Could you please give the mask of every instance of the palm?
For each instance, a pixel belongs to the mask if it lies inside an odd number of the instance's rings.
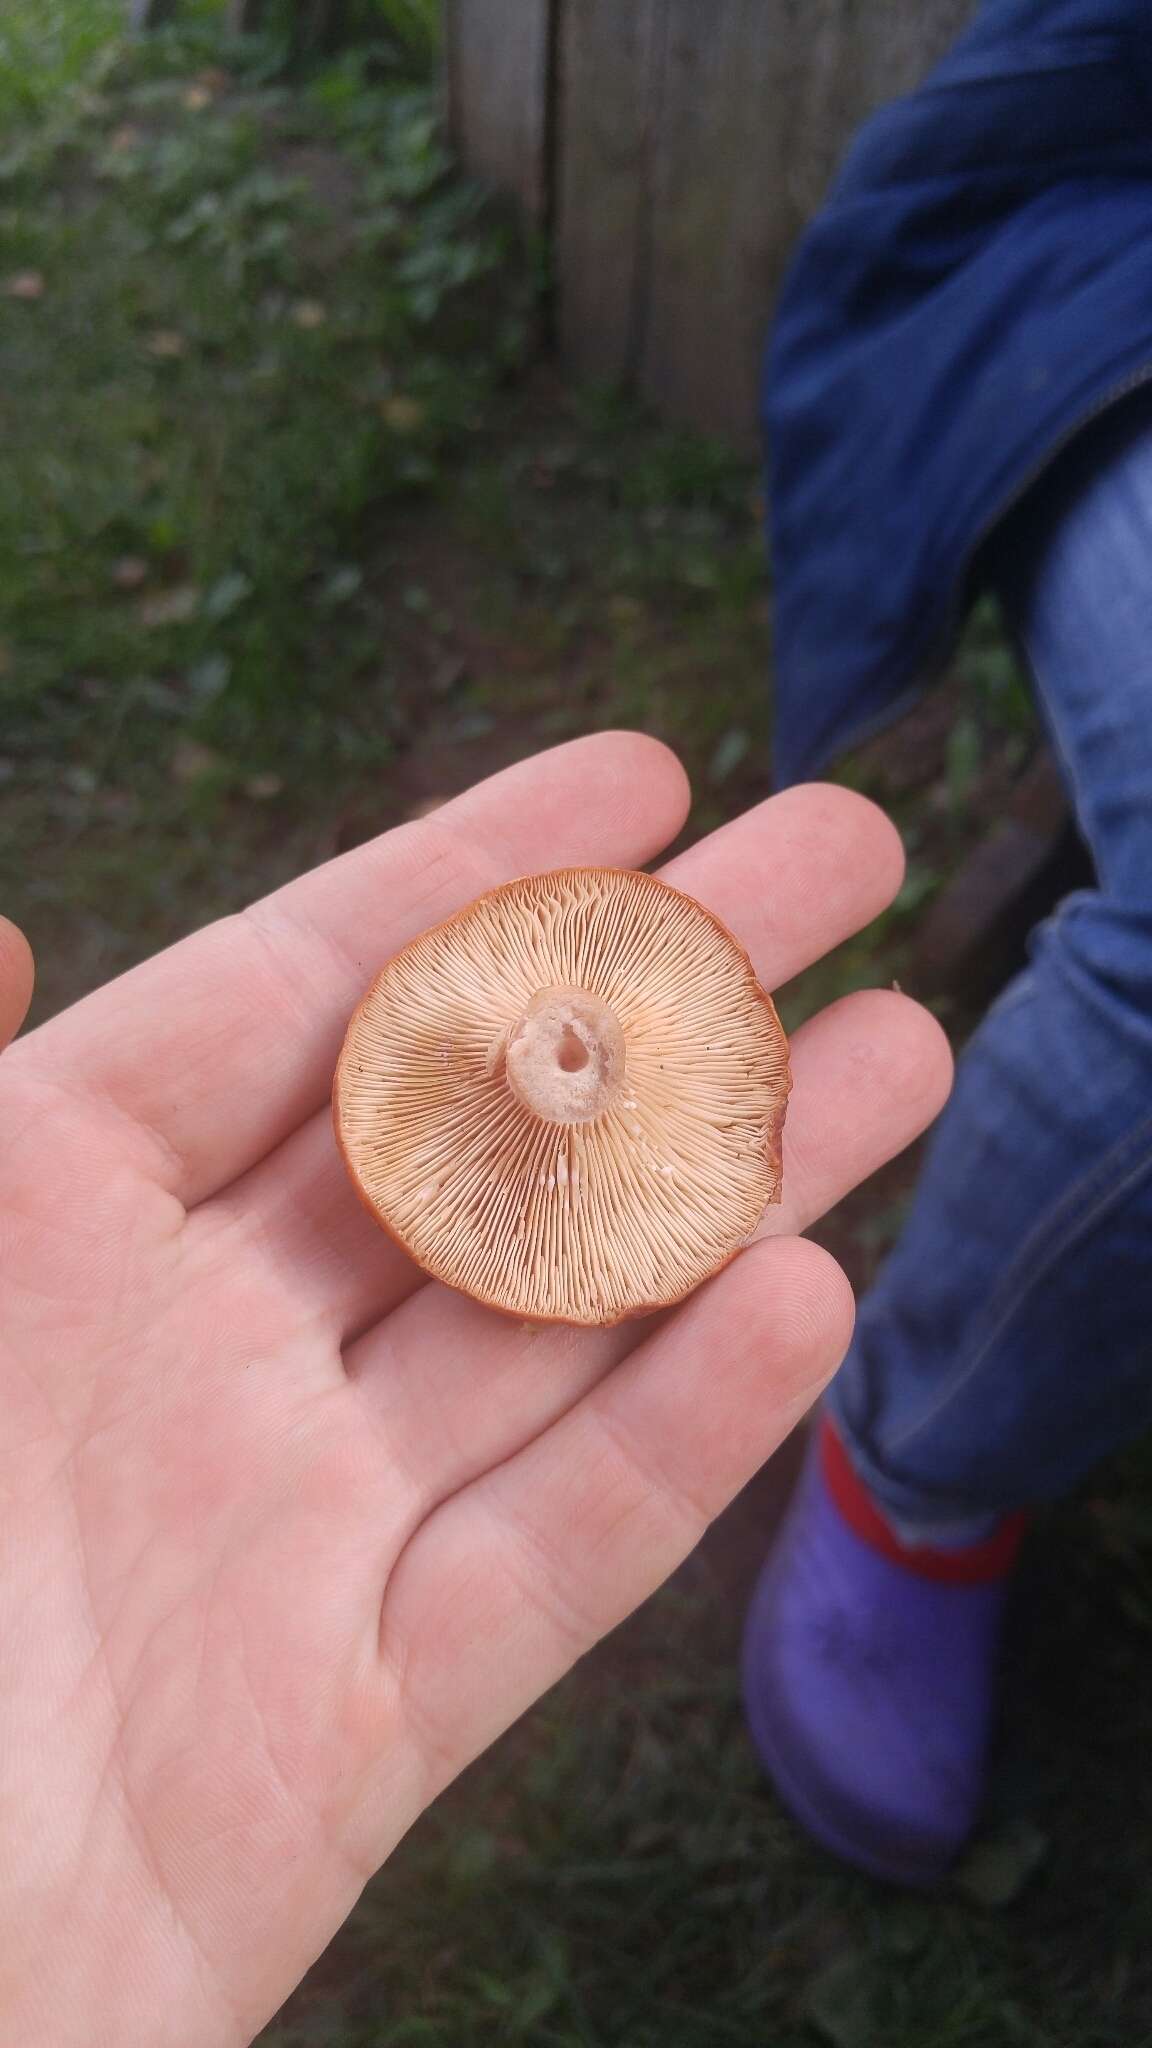
[[[20,1042],[0,1067],[3,1388],[0,1403],[1,1620],[8,1672],[0,1712],[0,1795],[13,1872],[8,2033],[26,2043],[245,2041],[275,2008],[425,1802],[597,1637],[659,1582],[791,1425],[843,1352],[851,1309],[835,1266],[793,1233],[913,1135],[939,1103],[947,1065],[935,1027],[897,996],[855,996],[797,1034],[783,1206],[771,1235],[672,1318],[611,1333],[534,1331],[506,1323],[422,1279],[360,1211],[334,1153],[324,1103],[342,1023],[372,971],[396,945],[502,875],[578,860],[643,863],[678,829],[684,798],[676,765],[648,742],[609,737],[557,751],[294,885],[243,919],[212,928]],[[776,800],[675,863],[675,879],[735,925],[768,982],[782,980],[880,910],[899,878],[891,829],[860,800],[826,789]]]

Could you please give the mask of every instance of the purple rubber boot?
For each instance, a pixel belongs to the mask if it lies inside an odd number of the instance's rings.
[[[997,1686],[999,1641],[1008,1583],[1024,1520],[1013,1516],[983,1542],[958,1550],[907,1550],[892,1533],[849,1464],[839,1438],[826,1420],[817,1433],[781,1534],[756,1587],[746,1625],[743,1667],[745,1709],[756,1749],[782,1801],[808,1833],[841,1858],[874,1876],[904,1885],[927,1886],[942,1878],[973,1828],[982,1802],[990,1724]]]

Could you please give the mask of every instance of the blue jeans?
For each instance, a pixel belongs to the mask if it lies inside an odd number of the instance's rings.
[[[1085,432],[1001,527],[988,554],[992,578],[1031,665],[1036,692],[1098,877],[1098,887],[1071,895],[1034,935],[1029,963],[992,1008],[961,1058],[954,1097],[937,1127],[908,1221],[896,1248],[861,1306],[856,1338],[829,1400],[852,1459],[891,1522],[928,1540],[959,1536],[1002,1511],[1064,1495],[1104,1455],[1152,1422],[1152,404],[1140,397]]]

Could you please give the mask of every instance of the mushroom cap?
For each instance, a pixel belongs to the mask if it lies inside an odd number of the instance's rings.
[[[782,1129],[790,1084],[787,1039],[746,954],[719,921],[696,901],[644,872],[579,867],[526,877],[495,889],[403,948],[380,972],[351,1020],[336,1072],[334,1110],[338,1142],[360,1195],[377,1219],[427,1272],[486,1304],[527,1321],[603,1326],[678,1302],[726,1263],[749,1238],[767,1204],[780,1199]],[[519,1092],[510,1049],[531,1033],[530,1056],[581,1040],[565,1069],[597,1055],[596,1018],[602,1015],[604,1108],[589,1115],[582,1072],[554,1076],[576,1105],[537,1115]],[[542,1025],[538,1021],[544,991],[556,996]]]

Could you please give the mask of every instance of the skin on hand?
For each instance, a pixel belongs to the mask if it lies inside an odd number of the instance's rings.
[[[361,1210],[334,1147],[326,1102],[344,1025],[374,971],[399,946],[500,880],[550,866],[647,864],[680,829],[687,805],[682,771],[659,745],[636,736],[602,734],[527,762],[177,946],[14,1044],[0,1063],[0,1634],[2,2033],[23,2048],[211,2048],[248,2042],[323,1948],[369,1877],[436,1792],[663,1579],[809,1405],[844,1353],[852,1299],[835,1263],[796,1233],[912,1139],[940,1107],[950,1081],[947,1048],[933,1020],[902,996],[875,991],[843,999],[795,1035],[783,1198],[757,1243],[671,1316],[607,1330],[524,1329],[426,1281]],[[731,927],[770,989],[876,916],[900,885],[897,835],[874,807],[846,790],[812,786],[770,800],[663,870]],[[0,1025],[16,1030],[31,986],[27,948],[0,923]]]
[[[0,917],[0,1050],[8,1044],[23,1023],[31,1000],[34,978],[34,966],[30,948],[23,934],[7,919]]]

